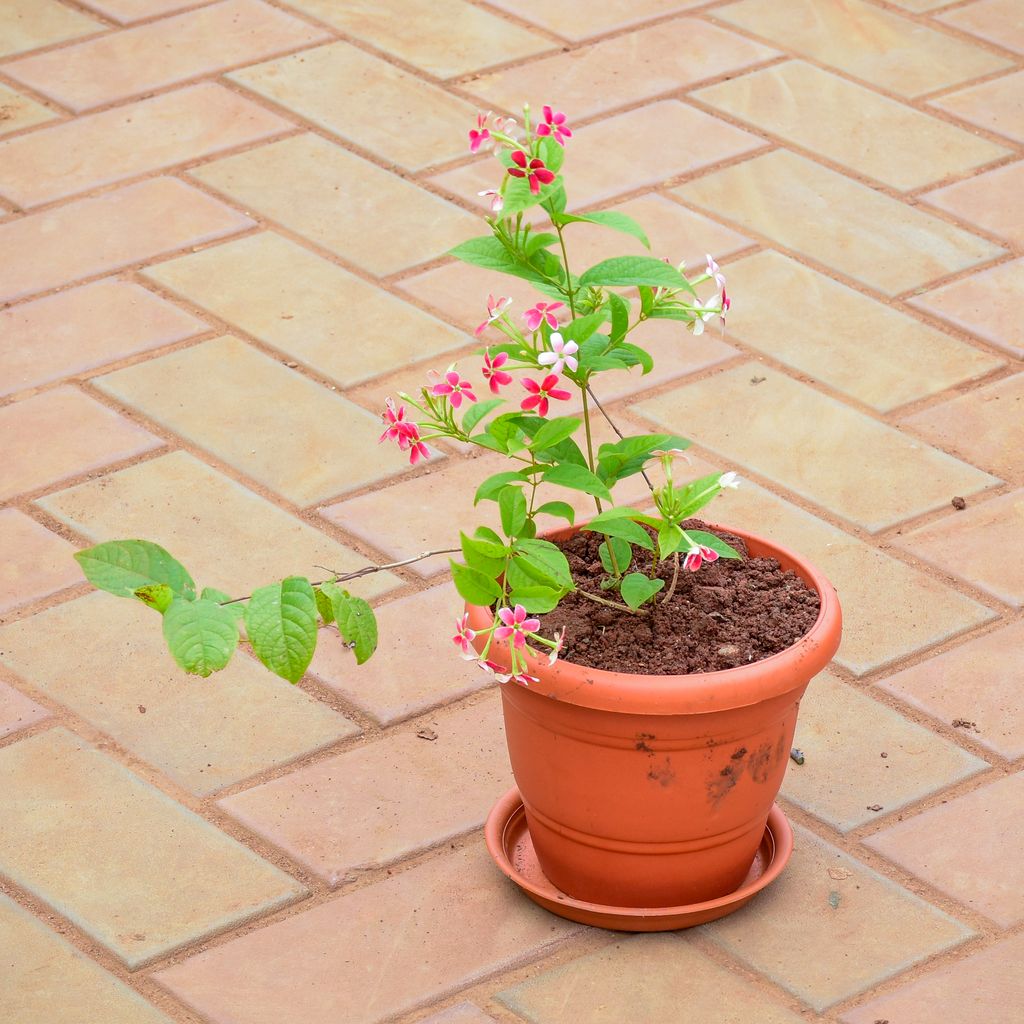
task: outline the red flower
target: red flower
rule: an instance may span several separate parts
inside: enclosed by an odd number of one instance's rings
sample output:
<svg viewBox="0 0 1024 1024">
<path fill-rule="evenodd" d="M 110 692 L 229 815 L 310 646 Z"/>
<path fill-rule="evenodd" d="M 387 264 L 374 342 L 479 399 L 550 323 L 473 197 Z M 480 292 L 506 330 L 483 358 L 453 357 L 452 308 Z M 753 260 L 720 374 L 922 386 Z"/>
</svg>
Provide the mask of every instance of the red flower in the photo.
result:
<svg viewBox="0 0 1024 1024">
<path fill-rule="evenodd" d="M 477 128 L 469 131 L 470 151 L 476 153 L 484 143 L 488 142 L 491 137 L 489 129 L 486 127 L 487 121 L 490 116 L 490 111 L 486 114 L 478 114 L 477 119 Z"/>
<path fill-rule="evenodd" d="M 537 125 L 536 132 L 538 136 L 552 136 L 558 144 L 564 146 L 564 139 L 572 137 L 573 133 L 566 123 L 566 115 L 561 112 L 554 112 L 550 106 L 545 105 L 543 109 L 544 121 Z"/>
<path fill-rule="evenodd" d="M 683 562 L 684 568 L 691 572 L 695 572 L 699 570 L 703 562 L 711 563 L 715 561 L 719 558 L 719 553 L 711 548 L 701 545 L 696 545 L 688 550 Z"/>
<path fill-rule="evenodd" d="M 487 379 L 491 392 L 498 395 L 500 387 L 510 384 L 513 379 L 509 373 L 500 369 L 508 360 L 507 352 L 500 352 L 492 359 L 489 348 L 484 355 L 484 365 L 482 369 L 482 374 L 486 381 Z"/>
<path fill-rule="evenodd" d="M 533 194 L 539 194 L 541 184 L 549 184 L 555 180 L 555 174 L 545 167 L 544 163 L 540 158 L 529 159 L 527 153 L 521 150 L 514 150 L 511 155 L 511 159 L 516 166 L 508 168 L 508 172 L 511 176 L 528 179 L 530 189 Z"/>
<path fill-rule="evenodd" d="M 523 381 L 523 385 L 531 394 L 521 402 L 521 408 L 527 411 L 536 408 L 538 415 L 542 417 L 546 416 L 549 408 L 549 399 L 564 401 L 571 399 L 571 393 L 563 389 L 556 389 L 560 379 L 554 374 L 549 374 L 540 383 L 528 378 Z"/>
<path fill-rule="evenodd" d="M 471 402 L 477 401 L 476 397 L 472 390 L 472 381 L 461 379 L 459 373 L 454 370 L 450 370 L 445 373 L 443 381 L 432 386 L 430 390 L 433 396 L 447 396 L 453 408 L 458 408 L 464 398 Z"/>
</svg>

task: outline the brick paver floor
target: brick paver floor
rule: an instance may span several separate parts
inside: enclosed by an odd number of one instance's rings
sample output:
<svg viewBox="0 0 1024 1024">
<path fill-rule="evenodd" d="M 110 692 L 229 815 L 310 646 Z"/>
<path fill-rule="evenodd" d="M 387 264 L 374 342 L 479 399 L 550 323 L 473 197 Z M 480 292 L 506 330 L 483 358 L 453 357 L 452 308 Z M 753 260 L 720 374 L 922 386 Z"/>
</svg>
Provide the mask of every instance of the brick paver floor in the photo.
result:
<svg viewBox="0 0 1024 1024">
<path fill-rule="evenodd" d="M 1024 610 L 1024 3 L 1019 0 L 44 0 L 0 0 L 0 1019 L 5 1024 L 681 1024 L 1019 1024 L 1024 1018 Z M 564 107 L 576 128 L 569 193 L 576 204 L 628 210 L 650 226 L 657 255 L 694 261 L 719 253 L 736 302 L 726 331 L 695 338 L 666 323 L 651 332 L 657 373 L 609 383 L 609 407 L 632 426 L 663 426 L 695 438 L 698 465 L 740 470 L 747 484 L 716 507 L 716 518 L 761 530 L 810 555 L 839 586 L 848 632 L 833 666 L 810 686 L 782 802 L 798 834 L 795 856 L 779 882 L 739 915 L 691 932 L 637 938 L 575 926 L 536 909 L 495 871 L 482 847 L 482 820 L 510 781 L 495 687 L 454 657 L 444 632 L 458 601 L 438 559 L 359 582 L 378 608 L 386 645 L 362 671 L 329 636 L 297 689 L 268 675 L 242 652 L 226 673 L 203 682 L 175 671 L 148 611 L 88 591 L 69 556 L 75 549 L 118 536 L 150 536 L 180 556 L 203 583 L 238 591 L 322 564 L 348 569 L 443 544 L 471 514 L 463 490 L 484 466 L 453 445 L 417 468 L 375 445 L 382 396 L 471 351 L 486 292 L 524 289 L 443 255 L 482 226 L 477 191 L 490 183 L 494 165 L 465 151 L 466 132 L 477 108 L 512 114 L 525 99 Z M 582 226 L 579 259 L 611 256 L 608 239 Z"/>
</svg>

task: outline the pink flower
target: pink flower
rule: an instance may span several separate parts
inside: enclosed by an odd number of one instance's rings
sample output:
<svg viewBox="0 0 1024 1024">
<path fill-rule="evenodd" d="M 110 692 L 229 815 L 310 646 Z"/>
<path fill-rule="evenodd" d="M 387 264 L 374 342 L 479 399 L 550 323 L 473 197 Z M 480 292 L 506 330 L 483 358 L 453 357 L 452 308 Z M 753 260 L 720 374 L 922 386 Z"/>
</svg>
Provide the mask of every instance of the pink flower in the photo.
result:
<svg viewBox="0 0 1024 1024">
<path fill-rule="evenodd" d="M 477 128 L 469 131 L 470 151 L 476 153 L 484 143 L 488 142 L 491 138 L 490 132 L 486 125 L 491 113 L 489 112 L 485 114 L 478 114 L 477 119 Z"/>
<path fill-rule="evenodd" d="M 561 631 L 556 631 L 553 638 L 555 643 L 549 654 L 548 661 L 549 666 L 555 664 L 564 646 L 565 630 L 564 627 Z"/>
<path fill-rule="evenodd" d="M 719 288 L 724 290 L 726 283 L 726 279 L 719 266 L 711 255 L 706 254 L 707 266 L 706 272 L 708 276 L 714 278 L 716 284 Z"/>
<path fill-rule="evenodd" d="M 521 150 L 514 150 L 511 155 L 511 159 L 516 166 L 508 168 L 508 172 L 511 176 L 528 179 L 530 190 L 535 195 L 539 193 L 541 184 L 549 184 L 555 180 L 555 174 L 547 168 L 540 158 L 529 159 L 528 154 Z"/>
<path fill-rule="evenodd" d="M 491 392 L 497 395 L 500 387 L 512 383 L 513 378 L 509 373 L 500 369 L 508 361 L 508 354 L 502 351 L 492 358 L 489 349 L 484 353 L 484 365 L 482 369 L 482 375 L 488 382 Z"/>
<path fill-rule="evenodd" d="M 510 117 L 496 116 L 494 122 L 496 130 L 505 134 L 511 134 L 517 123 L 516 119 Z"/>
<path fill-rule="evenodd" d="M 430 391 L 433 396 L 447 396 L 453 408 L 459 408 L 464 397 L 467 401 L 474 402 L 478 400 L 472 390 L 472 382 L 460 378 L 459 373 L 453 369 L 446 372 L 443 381 L 432 386 Z"/>
<path fill-rule="evenodd" d="M 500 317 L 511 305 L 514 300 L 510 297 L 500 297 L 496 299 L 493 295 L 488 295 L 487 304 L 487 319 L 476 328 L 474 334 L 478 336 L 492 323 Z"/>
<path fill-rule="evenodd" d="M 524 672 L 520 672 L 510 677 L 512 681 L 523 685 L 529 686 L 531 682 L 535 683 L 539 682 L 539 678 L 528 674 Z"/>
<path fill-rule="evenodd" d="M 535 632 L 539 629 L 540 621 L 536 618 L 528 618 L 526 608 L 518 603 L 514 610 L 506 607 L 498 610 L 497 614 L 503 625 L 495 628 L 494 633 L 494 639 L 499 641 L 510 640 L 510 644 L 517 649 L 523 649 L 526 644 L 527 634 Z"/>
<path fill-rule="evenodd" d="M 500 191 L 490 189 L 477 192 L 479 197 L 490 197 L 490 208 L 492 213 L 498 213 L 502 210 L 504 203 L 504 198 Z"/>
<path fill-rule="evenodd" d="M 401 450 L 407 450 L 413 440 L 418 441 L 418 429 L 416 424 L 405 419 L 406 411 L 404 405 L 396 407 L 394 400 L 389 397 L 385 400 L 386 408 L 381 417 L 387 428 L 381 435 L 378 444 L 387 439 L 396 441 Z"/>
<path fill-rule="evenodd" d="M 726 292 L 724 286 L 721 295 L 721 317 L 724 322 L 725 318 L 725 315 L 731 307 L 731 301 Z"/>
<path fill-rule="evenodd" d="M 504 673 L 501 665 L 495 662 L 485 659 L 479 659 L 476 662 L 478 668 L 494 678 L 497 682 L 502 683 L 509 681 L 513 676 L 509 673 Z"/>
<path fill-rule="evenodd" d="M 409 438 L 409 456 L 410 465 L 415 465 L 421 459 L 429 459 L 431 453 L 426 444 L 421 441 L 419 436 L 418 429 L 414 427 L 414 431 Z"/>
<path fill-rule="evenodd" d="M 684 568 L 691 572 L 695 572 L 700 569 L 703 562 L 711 563 L 715 561 L 719 558 L 719 553 L 708 547 L 701 545 L 695 545 L 688 550 L 683 562 Z"/>
<path fill-rule="evenodd" d="M 560 302 L 548 303 L 540 302 L 523 313 L 523 318 L 528 329 L 532 332 L 538 329 L 542 321 L 546 321 L 551 330 L 556 330 L 559 325 L 557 318 L 554 314 L 554 310 L 562 308 L 564 304 Z"/>
<path fill-rule="evenodd" d="M 565 366 L 574 372 L 578 369 L 578 361 L 576 357 L 578 346 L 574 341 L 565 342 L 562 336 L 558 331 L 551 333 L 549 339 L 550 351 L 541 353 L 538 357 L 538 364 L 550 367 L 552 373 L 557 374 L 562 373 Z"/>
<path fill-rule="evenodd" d="M 549 408 L 549 399 L 564 401 L 571 399 L 571 392 L 556 388 L 560 380 L 556 374 L 549 374 L 539 383 L 529 378 L 522 381 L 523 385 L 531 394 L 521 402 L 521 408 L 526 411 L 536 408 L 538 415 L 542 417 L 546 416 Z"/>
<path fill-rule="evenodd" d="M 538 136 L 552 136 L 558 144 L 564 146 L 564 139 L 572 137 L 573 133 L 566 123 L 566 115 L 561 112 L 554 112 L 550 106 L 545 105 L 543 109 L 544 121 L 537 125 L 536 132 Z"/>
<path fill-rule="evenodd" d="M 469 615 L 467 611 L 460 619 L 456 620 L 456 632 L 452 639 L 453 643 L 462 649 L 462 657 L 468 660 L 476 660 L 477 656 L 471 645 L 471 641 L 475 638 L 476 634 L 468 625 Z"/>
</svg>

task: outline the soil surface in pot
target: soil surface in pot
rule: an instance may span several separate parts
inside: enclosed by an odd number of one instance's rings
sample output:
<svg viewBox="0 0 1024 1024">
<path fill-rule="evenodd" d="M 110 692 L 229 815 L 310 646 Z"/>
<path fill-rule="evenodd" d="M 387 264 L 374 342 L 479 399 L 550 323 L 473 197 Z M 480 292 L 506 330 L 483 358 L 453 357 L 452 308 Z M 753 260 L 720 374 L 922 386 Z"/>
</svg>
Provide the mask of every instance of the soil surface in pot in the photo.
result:
<svg viewBox="0 0 1024 1024">
<path fill-rule="evenodd" d="M 555 610 L 540 617 L 544 636 L 564 627 L 567 632 L 561 658 L 576 664 L 610 671 L 657 675 L 678 675 L 723 670 L 767 658 L 792 645 L 811 629 L 819 613 L 819 596 L 793 572 L 783 570 L 775 558 L 749 557 L 743 540 L 724 531 L 709 530 L 743 554 L 742 560 L 721 558 L 691 573 L 680 569 L 675 591 L 668 603 L 660 603 L 670 584 L 673 570 L 672 559 L 661 562 L 659 576 L 667 582 L 654 605 L 646 605 L 647 616 L 630 615 L 570 593 Z M 576 585 L 593 594 L 617 599 L 617 595 L 601 590 L 600 583 L 607 578 L 597 550 L 604 537 L 584 531 L 558 544 L 567 557 Z M 682 525 L 685 529 L 710 530 L 705 523 L 691 519 Z M 629 571 L 647 571 L 646 552 L 644 564 L 634 560 Z"/>
</svg>

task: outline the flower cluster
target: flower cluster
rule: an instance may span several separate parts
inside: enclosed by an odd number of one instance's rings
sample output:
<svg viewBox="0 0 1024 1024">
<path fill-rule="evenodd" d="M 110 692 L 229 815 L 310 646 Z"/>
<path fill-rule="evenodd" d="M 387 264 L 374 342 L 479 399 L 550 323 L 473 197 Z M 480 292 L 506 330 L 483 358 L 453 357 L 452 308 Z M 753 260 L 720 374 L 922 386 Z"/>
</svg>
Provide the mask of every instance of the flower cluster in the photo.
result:
<svg viewBox="0 0 1024 1024">
<path fill-rule="evenodd" d="M 540 619 L 530 616 L 523 604 L 498 608 L 494 623 L 479 633 L 470 628 L 468 612 L 456 621 L 456 631 L 452 638 L 453 643 L 460 649 L 462 658 L 473 662 L 499 682 L 513 681 L 525 685 L 537 682 L 539 678 L 528 673 L 527 653 L 538 654 L 527 645 L 529 640 L 547 648 L 547 664 L 552 665 L 556 662 L 564 644 L 564 630 L 558 631 L 549 639 L 539 635 Z M 494 640 L 507 645 L 509 657 L 508 671 L 501 663 L 490 660 L 488 656 Z M 487 637 L 479 654 L 475 650 L 473 642 L 478 636 Z"/>
</svg>

